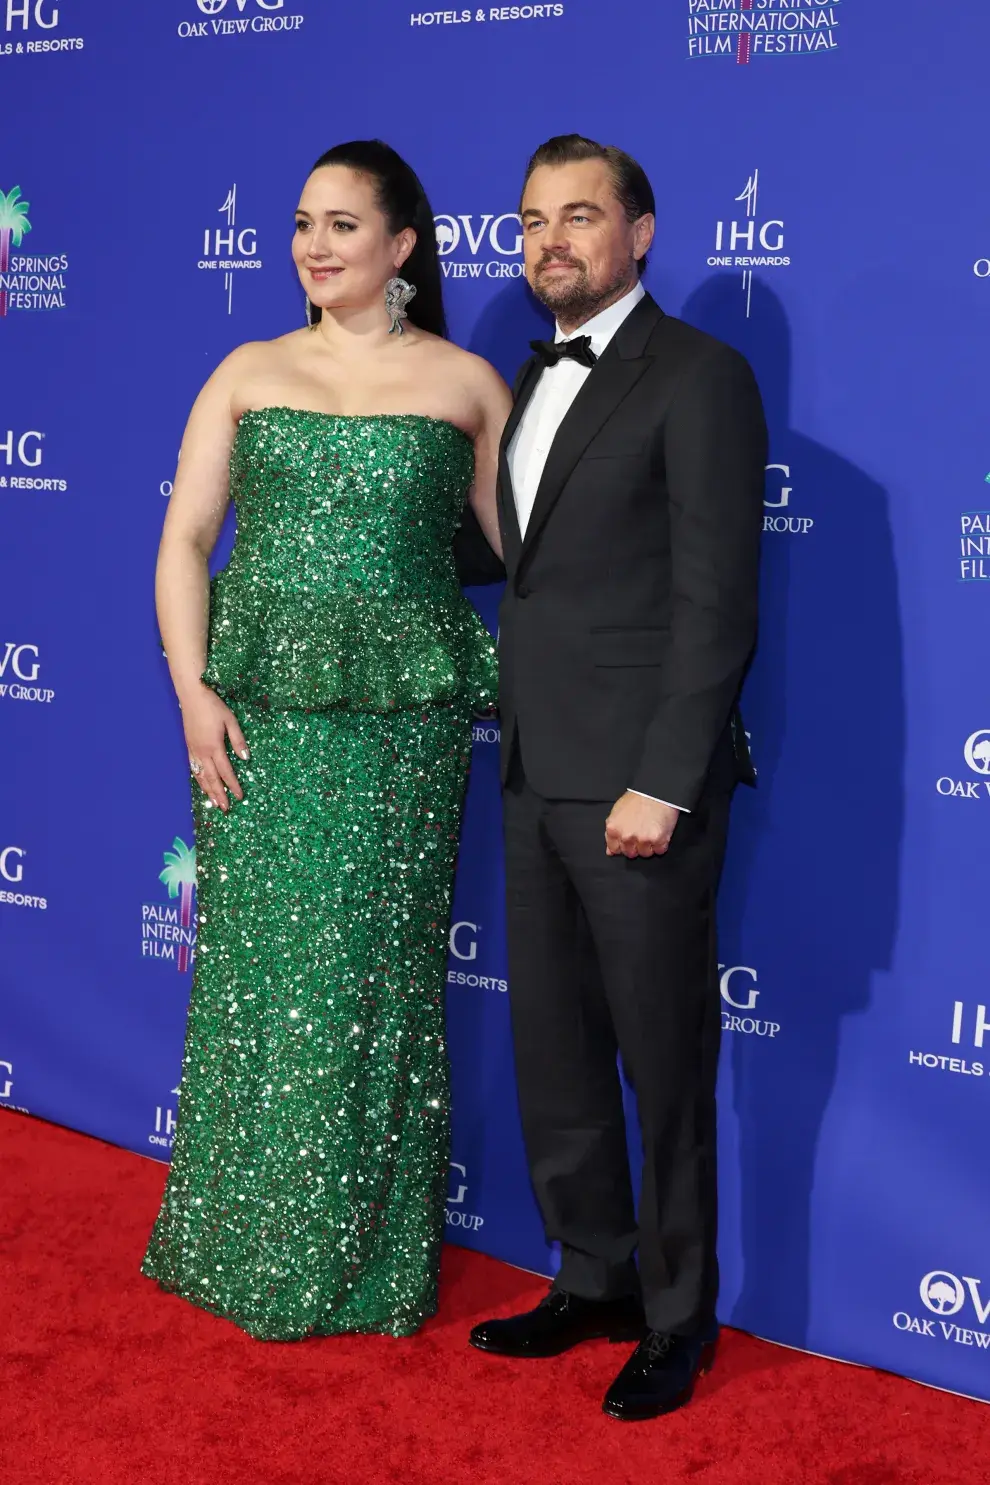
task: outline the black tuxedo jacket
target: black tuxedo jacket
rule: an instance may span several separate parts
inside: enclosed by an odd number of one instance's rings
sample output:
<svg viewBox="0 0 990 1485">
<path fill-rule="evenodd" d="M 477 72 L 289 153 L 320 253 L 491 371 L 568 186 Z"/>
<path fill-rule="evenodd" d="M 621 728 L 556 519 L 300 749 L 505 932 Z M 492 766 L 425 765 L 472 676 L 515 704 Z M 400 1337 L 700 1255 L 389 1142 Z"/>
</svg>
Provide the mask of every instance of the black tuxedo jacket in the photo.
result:
<svg viewBox="0 0 990 1485">
<path fill-rule="evenodd" d="M 503 778 L 517 737 L 525 774 L 533 789 L 547 798 L 612 801 L 631 788 L 692 810 L 706 787 L 754 779 L 736 701 L 756 639 L 758 558 L 768 441 L 760 395 L 749 365 L 738 352 L 663 312 L 648 295 L 629 313 L 570 406 L 551 448 L 524 538 L 520 534 L 506 453 L 543 369 L 535 356 L 522 367 L 515 385 L 516 400 L 501 445 L 499 507 L 507 580 L 500 616 L 501 697 Z"/>
</svg>

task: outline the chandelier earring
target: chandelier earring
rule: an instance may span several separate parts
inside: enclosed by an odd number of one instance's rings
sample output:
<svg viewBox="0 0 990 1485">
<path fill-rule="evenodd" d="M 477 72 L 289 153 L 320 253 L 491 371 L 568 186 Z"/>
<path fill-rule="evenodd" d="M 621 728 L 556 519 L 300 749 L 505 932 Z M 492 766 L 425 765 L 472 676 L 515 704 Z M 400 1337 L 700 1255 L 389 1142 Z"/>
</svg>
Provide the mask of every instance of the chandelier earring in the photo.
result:
<svg viewBox="0 0 990 1485">
<path fill-rule="evenodd" d="M 402 321 L 407 318 L 407 306 L 417 292 L 416 286 L 396 275 L 387 281 L 384 292 L 386 311 L 390 318 L 389 335 L 398 329 L 400 336 L 403 332 Z"/>
</svg>

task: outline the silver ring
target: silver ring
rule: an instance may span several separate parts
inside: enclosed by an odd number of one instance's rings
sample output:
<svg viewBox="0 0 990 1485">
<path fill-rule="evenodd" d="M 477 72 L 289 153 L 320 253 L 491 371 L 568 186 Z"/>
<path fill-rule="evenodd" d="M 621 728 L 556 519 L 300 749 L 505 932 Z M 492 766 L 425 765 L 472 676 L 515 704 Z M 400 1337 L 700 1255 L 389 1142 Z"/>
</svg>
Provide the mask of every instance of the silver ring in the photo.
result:
<svg viewBox="0 0 990 1485">
<path fill-rule="evenodd" d="M 190 759 L 190 770 L 193 775 L 199 775 L 202 771 L 202 765 L 198 760 Z"/>
</svg>

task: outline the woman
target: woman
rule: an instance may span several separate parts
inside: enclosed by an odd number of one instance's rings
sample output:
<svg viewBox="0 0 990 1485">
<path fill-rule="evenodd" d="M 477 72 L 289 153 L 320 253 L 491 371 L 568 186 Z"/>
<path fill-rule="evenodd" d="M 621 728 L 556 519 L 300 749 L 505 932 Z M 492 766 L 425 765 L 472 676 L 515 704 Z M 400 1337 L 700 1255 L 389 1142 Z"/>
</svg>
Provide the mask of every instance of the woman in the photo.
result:
<svg viewBox="0 0 990 1485">
<path fill-rule="evenodd" d="M 316 161 L 297 208 L 293 255 L 307 298 L 307 328 L 234 350 L 200 392 L 187 425 L 159 555 L 156 603 L 195 781 L 199 908 L 198 953 L 183 1069 L 181 1111 L 169 1181 L 142 1270 L 163 1286 L 266 1340 L 355 1331 L 410 1335 L 435 1308 L 448 1156 L 448 1073 L 444 1040 L 445 943 L 473 713 L 495 702 L 495 647 L 458 585 L 450 547 L 467 499 L 492 548 L 499 548 L 494 494 L 498 443 L 511 399 L 490 365 L 446 342 L 432 210 L 413 171 L 381 141 L 339 145 Z M 239 528 L 231 561 L 209 588 L 207 563 L 232 494 Z"/>
</svg>

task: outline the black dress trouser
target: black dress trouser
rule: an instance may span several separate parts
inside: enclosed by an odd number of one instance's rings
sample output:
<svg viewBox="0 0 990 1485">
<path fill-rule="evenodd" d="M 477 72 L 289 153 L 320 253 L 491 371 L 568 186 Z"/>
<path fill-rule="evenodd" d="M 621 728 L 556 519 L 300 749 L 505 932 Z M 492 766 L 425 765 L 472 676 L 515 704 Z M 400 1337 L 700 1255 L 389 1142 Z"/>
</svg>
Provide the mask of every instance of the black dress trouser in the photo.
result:
<svg viewBox="0 0 990 1485">
<path fill-rule="evenodd" d="M 560 1241 L 562 1257 L 556 1287 L 586 1298 L 603 1299 L 641 1290 L 649 1328 L 686 1335 L 713 1320 L 718 1286 L 715 1086 L 721 1025 L 714 908 L 724 853 L 730 794 L 723 792 L 704 797 L 694 812 L 681 816 L 665 856 L 643 859 L 606 856 L 603 826 L 614 801 L 598 802 L 543 799 L 528 786 L 517 742 L 504 796 L 510 993 L 520 1105 L 531 1176 L 549 1239 Z M 644 1157 L 638 1221 L 632 1193 L 617 1054 L 635 1091 Z"/>
</svg>

